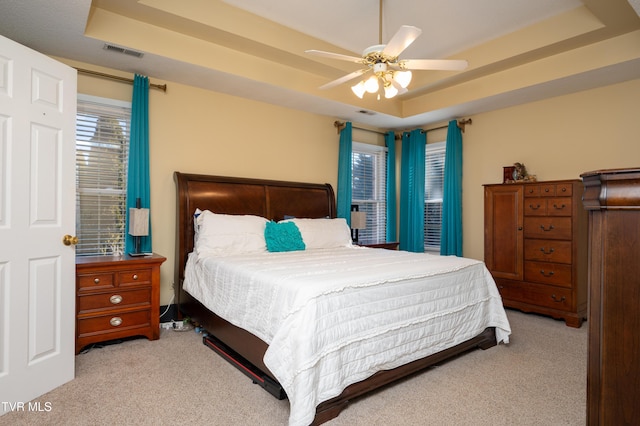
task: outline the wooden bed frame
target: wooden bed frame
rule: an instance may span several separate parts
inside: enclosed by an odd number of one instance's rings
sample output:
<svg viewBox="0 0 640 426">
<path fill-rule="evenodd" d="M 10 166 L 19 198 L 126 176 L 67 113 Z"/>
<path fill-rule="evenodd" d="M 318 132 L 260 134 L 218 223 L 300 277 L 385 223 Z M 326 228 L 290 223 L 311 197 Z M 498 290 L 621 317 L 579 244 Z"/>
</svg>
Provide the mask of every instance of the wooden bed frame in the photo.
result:
<svg viewBox="0 0 640 426">
<path fill-rule="evenodd" d="M 194 233 L 193 214 L 197 208 L 223 214 L 251 214 L 278 221 L 287 216 L 310 218 L 336 217 L 334 192 L 329 184 L 315 184 L 191 174 L 175 172 L 177 191 L 175 290 L 175 302 L 181 314 L 190 318 L 222 343 L 223 352 L 229 349 L 239 356 L 229 361 L 238 364 L 237 358 L 245 365 L 235 365 L 246 372 L 258 371 L 264 374 L 268 383 L 264 387 L 276 396 L 283 398 L 284 394 L 279 395 L 270 385 L 280 386 L 263 362 L 263 357 L 268 345 L 252 334 L 231 324 L 213 313 L 183 290 L 184 270 L 188 254 L 193 250 L 193 237 Z M 314 424 L 321 424 L 339 415 L 340 411 L 346 407 L 350 400 L 474 348 L 486 349 L 496 345 L 495 328 L 487 328 L 484 332 L 467 341 L 435 354 L 391 370 L 381 371 L 367 379 L 349 386 L 338 396 L 317 405 Z M 252 372 L 250 376 L 256 378 Z"/>
</svg>

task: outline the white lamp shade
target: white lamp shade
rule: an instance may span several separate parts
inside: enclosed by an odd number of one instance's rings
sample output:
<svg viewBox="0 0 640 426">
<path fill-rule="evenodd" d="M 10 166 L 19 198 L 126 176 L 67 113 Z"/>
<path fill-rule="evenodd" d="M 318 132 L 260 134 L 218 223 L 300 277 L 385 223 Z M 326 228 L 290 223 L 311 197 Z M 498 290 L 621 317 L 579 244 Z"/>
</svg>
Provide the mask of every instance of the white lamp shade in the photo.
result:
<svg viewBox="0 0 640 426">
<path fill-rule="evenodd" d="M 405 71 L 397 71 L 394 75 L 394 80 L 399 83 L 402 88 L 406 88 L 409 84 L 410 83 L 412 78 L 412 74 L 411 71 L 407 70 Z"/>
<path fill-rule="evenodd" d="M 389 99 L 394 97 L 398 94 L 398 90 L 392 85 L 391 84 L 387 84 L 384 88 L 385 94 L 385 98 Z"/>
<path fill-rule="evenodd" d="M 364 86 L 364 81 L 360 81 L 359 83 L 351 87 L 352 90 L 355 95 L 362 99 L 364 94 L 366 90 Z"/>
<path fill-rule="evenodd" d="M 143 208 L 129 208 L 129 234 L 133 236 L 145 236 L 149 235 L 149 209 Z"/>
<path fill-rule="evenodd" d="M 373 75 L 365 81 L 364 86 L 366 91 L 370 93 L 375 93 L 379 90 L 379 86 L 378 77 L 374 75 Z"/>
<path fill-rule="evenodd" d="M 366 229 L 366 212 L 356 211 L 352 211 L 351 214 L 351 229 Z"/>
</svg>

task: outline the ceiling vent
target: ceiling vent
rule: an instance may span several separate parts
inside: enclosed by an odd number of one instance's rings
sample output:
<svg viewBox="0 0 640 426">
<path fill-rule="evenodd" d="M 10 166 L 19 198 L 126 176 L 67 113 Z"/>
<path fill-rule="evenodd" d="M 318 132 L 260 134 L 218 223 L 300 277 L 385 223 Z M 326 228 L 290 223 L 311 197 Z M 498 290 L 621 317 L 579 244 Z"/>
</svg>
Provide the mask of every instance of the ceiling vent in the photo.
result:
<svg viewBox="0 0 640 426">
<path fill-rule="evenodd" d="M 115 52 L 132 56 L 139 58 L 142 58 L 144 54 L 141 52 L 129 49 L 114 45 L 109 44 L 105 44 L 103 47 L 104 50 Z"/>
<path fill-rule="evenodd" d="M 366 110 L 358 110 L 357 112 L 361 114 L 368 115 L 375 115 L 375 112 Z"/>
</svg>

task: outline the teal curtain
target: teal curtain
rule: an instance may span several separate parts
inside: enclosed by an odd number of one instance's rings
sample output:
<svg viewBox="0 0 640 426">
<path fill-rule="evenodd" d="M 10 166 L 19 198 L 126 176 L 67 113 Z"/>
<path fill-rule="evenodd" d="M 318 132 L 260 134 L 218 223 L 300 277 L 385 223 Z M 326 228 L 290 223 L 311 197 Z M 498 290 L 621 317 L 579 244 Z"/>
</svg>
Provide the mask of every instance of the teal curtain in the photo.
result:
<svg viewBox="0 0 640 426">
<path fill-rule="evenodd" d="M 338 170 L 338 177 L 336 201 L 337 207 L 337 217 L 345 219 L 350 226 L 352 195 L 352 122 L 346 122 L 344 128 L 340 131 L 339 147 Z"/>
<path fill-rule="evenodd" d="M 425 185 L 425 163 L 426 133 L 419 128 L 410 132 L 404 132 L 402 138 L 400 206 L 400 230 L 399 249 L 408 251 L 424 252 L 424 213 Z"/>
<path fill-rule="evenodd" d="M 385 141 L 387 149 L 387 170 L 386 193 L 386 241 L 393 242 L 397 241 L 397 233 L 396 229 L 397 225 L 396 212 L 396 165 L 395 142 L 395 133 L 390 131 L 385 134 Z"/>
<path fill-rule="evenodd" d="M 442 222 L 440 248 L 440 255 L 451 255 L 462 256 L 462 148 L 462 134 L 456 120 L 451 120 L 448 124 L 444 172 Z"/>
<path fill-rule="evenodd" d="M 129 208 L 136 208 L 136 200 L 140 199 L 142 208 L 150 208 L 149 146 L 148 104 L 149 82 L 147 77 L 135 74 L 134 80 L 132 101 L 131 122 L 127 179 L 126 219 L 126 230 L 129 230 Z M 152 241 L 151 228 L 149 224 L 149 236 L 141 238 L 141 252 L 152 252 Z M 134 252 L 134 238 L 126 232 L 125 241 L 125 253 Z M 151 211 L 148 218 L 151 222 Z"/>
</svg>

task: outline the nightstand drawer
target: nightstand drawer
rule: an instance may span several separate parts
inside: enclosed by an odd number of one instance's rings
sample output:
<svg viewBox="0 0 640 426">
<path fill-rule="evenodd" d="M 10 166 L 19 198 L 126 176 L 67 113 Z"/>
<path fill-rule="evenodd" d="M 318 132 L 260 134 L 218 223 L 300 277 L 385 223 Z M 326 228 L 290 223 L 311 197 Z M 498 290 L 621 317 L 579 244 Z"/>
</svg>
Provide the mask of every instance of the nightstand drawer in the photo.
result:
<svg viewBox="0 0 640 426">
<path fill-rule="evenodd" d="M 142 327 L 149 327 L 151 318 L 149 309 L 123 313 L 113 313 L 91 317 L 83 318 L 78 318 L 77 325 L 77 331 L 79 338 L 87 335 L 100 334 L 124 330 L 131 328 Z"/>
<path fill-rule="evenodd" d="M 152 269 L 137 269 L 139 270 L 123 271 L 118 273 L 118 282 L 120 287 L 132 285 L 138 285 L 147 284 L 151 283 Z"/>
<path fill-rule="evenodd" d="M 77 286 L 79 291 L 98 290 L 102 289 L 106 289 L 115 287 L 114 273 L 98 273 L 94 274 L 78 275 L 77 278 Z"/>
<path fill-rule="evenodd" d="M 142 306 L 150 306 L 151 300 L 151 288 L 144 288 L 144 289 L 105 293 L 101 294 L 85 295 L 78 297 L 77 302 L 77 311 L 79 315 L 90 311 L 108 309 L 117 309 L 139 305 Z"/>
</svg>

